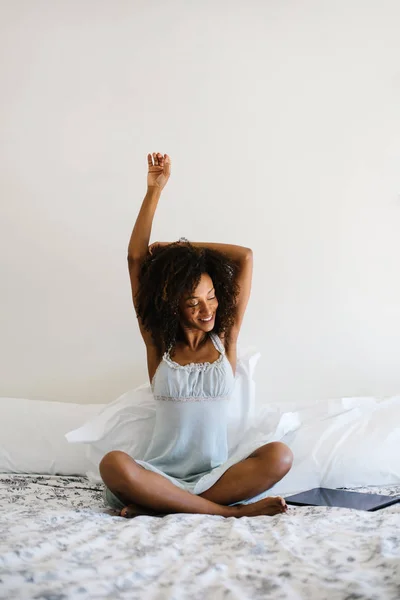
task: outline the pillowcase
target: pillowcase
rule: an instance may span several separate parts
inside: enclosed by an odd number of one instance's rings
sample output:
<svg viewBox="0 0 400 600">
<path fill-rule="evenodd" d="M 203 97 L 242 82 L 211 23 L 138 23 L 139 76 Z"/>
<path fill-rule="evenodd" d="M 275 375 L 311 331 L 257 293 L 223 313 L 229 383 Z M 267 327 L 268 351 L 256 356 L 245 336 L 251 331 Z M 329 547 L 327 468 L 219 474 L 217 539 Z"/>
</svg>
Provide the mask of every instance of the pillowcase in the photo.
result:
<svg viewBox="0 0 400 600">
<path fill-rule="evenodd" d="M 260 495 L 257 499 L 271 495 L 287 495 L 318 487 L 336 488 L 341 487 L 400 485 L 400 395 L 386 399 L 364 398 L 345 398 L 307 407 L 295 413 L 301 423 L 299 428 L 286 434 L 281 441 L 287 444 L 293 451 L 294 459 L 292 467 L 288 474 L 265 494 Z"/>
<path fill-rule="evenodd" d="M 77 426 L 84 420 L 92 418 L 103 408 L 105 404 L 80 404 L 64 402 L 2 397 L 0 401 L 0 473 L 22 473 L 72 475 L 84 475 L 90 466 L 84 446 L 73 446 L 65 440 L 65 433 L 72 428 Z"/>
</svg>

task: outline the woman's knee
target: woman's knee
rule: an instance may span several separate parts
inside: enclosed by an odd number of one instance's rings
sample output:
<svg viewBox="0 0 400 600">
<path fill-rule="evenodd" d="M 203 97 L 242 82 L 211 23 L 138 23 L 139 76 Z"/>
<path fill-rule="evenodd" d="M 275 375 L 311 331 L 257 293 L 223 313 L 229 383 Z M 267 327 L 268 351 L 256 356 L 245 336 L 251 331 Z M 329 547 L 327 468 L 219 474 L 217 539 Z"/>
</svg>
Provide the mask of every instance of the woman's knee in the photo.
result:
<svg viewBox="0 0 400 600">
<path fill-rule="evenodd" d="M 99 464 L 99 472 L 105 484 L 108 485 L 108 482 L 119 479 L 126 469 L 128 465 L 134 462 L 128 454 L 119 450 L 113 450 L 104 455 Z"/>
<path fill-rule="evenodd" d="M 118 450 L 112 450 L 104 455 L 99 464 L 99 469 L 106 469 L 119 463 L 124 460 L 125 456 L 129 456 L 125 452 Z"/>
<path fill-rule="evenodd" d="M 292 451 L 287 445 L 282 442 L 276 441 L 278 442 L 271 442 L 274 446 L 274 451 L 276 452 L 277 462 L 279 467 L 281 471 L 285 474 L 291 469 L 293 462 L 294 456 Z"/>
<path fill-rule="evenodd" d="M 282 442 L 277 441 L 275 442 L 271 442 L 258 449 L 255 455 L 265 458 L 265 465 L 269 472 L 272 466 L 274 470 L 281 478 L 288 473 L 291 468 L 293 461 L 293 452 L 287 445 Z"/>
</svg>

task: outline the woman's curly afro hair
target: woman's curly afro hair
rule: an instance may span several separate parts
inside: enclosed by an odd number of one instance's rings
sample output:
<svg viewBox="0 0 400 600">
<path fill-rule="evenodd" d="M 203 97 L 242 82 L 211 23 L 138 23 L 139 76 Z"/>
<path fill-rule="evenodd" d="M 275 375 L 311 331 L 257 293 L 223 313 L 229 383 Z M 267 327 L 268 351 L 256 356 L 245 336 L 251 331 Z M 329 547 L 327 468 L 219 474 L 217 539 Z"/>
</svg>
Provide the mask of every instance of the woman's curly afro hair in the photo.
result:
<svg viewBox="0 0 400 600">
<path fill-rule="evenodd" d="M 146 330 L 151 332 L 153 340 L 159 349 L 168 349 L 179 340 L 184 341 L 182 328 L 179 323 L 179 303 L 183 293 L 194 292 L 204 272 L 212 278 L 218 303 L 213 331 L 218 335 L 229 331 L 234 322 L 237 297 L 240 289 L 236 279 L 238 268 L 235 262 L 219 251 L 205 247 L 195 247 L 189 242 L 174 242 L 163 246 L 155 245 L 142 261 L 139 276 L 139 289 L 135 298 L 136 313 Z"/>
</svg>

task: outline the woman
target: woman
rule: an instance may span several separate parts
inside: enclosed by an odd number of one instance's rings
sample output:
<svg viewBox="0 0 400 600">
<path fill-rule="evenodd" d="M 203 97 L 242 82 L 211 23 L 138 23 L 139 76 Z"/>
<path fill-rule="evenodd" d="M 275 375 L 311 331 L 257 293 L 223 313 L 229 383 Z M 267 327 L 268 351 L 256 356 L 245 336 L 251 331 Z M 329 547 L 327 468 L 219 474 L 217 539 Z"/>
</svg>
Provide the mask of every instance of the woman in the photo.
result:
<svg viewBox="0 0 400 600">
<path fill-rule="evenodd" d="M 237 339 L 250 294 L 252 273 L 252 251 L 244 247 L 226 244 L 181 242 L 149 244 L 153 218 L 162 191 L 170 177 L 171 161 L 167 154 L 148 154 L 147 191 L 133 230 L 128 249 L 128 263 L 134 304 L 140 330 L 146 346 L 149 378 L 156 403 L 156 418 L 153 436 L 143 460 L 135 460 L 124 452 L 116 450 L 107 453 L 100 462 L 99 470 L 106 487 L 106 497 L 111 506 L 120 510 L 120 516 L 129 518 L 140 514 L 161 515 L 172 513 L 197 513 L 239 517 L 244 516 L 273 515 L 288 510 L 282 497 L 271 497 L 246 505 L 239 502 L 255 497 L 271 487 L 288 473 L 294 460 L 291 450 L 282 442 L 271 442 L 260 447 L 246 458 L 226 469 L 218 480 L 202 493 L 196 493 L 199 482 L 204 483 L 215 468 L 224 464 L 228 458 L 227 431 L 229 400 L 235 381 Z"/>
</svg>

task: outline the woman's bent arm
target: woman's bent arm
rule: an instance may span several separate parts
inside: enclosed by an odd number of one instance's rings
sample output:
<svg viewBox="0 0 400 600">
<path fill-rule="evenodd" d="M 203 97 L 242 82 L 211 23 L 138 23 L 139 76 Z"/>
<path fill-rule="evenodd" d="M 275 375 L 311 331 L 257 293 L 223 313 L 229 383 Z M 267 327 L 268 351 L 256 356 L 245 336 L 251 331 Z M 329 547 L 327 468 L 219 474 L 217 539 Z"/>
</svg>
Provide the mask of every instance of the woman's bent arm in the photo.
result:
<svg viewBox="0 0 400 600">
<path fill-rule="evenodd" d="M 249 248 L 238 245 L 220 243 L 212 242 L 190 242 L 193 246 L 198 247 L 205 247 L 219 251 L 226 255 L 229 258 L 235 261 L 239 261 L 245 258 L 252 253 L 251 249 Z"/>
<path fill-rule="evenodd" d="M 190 241 L 190 244 L 196 247 L 200 247 L 213 249 L 221 252 L 231 259 L 237 262 L 248 257 L 252 252 L 251 248 L 245 247 L 238 245 L 220 243 L 212 242 L 194 242 Z M 154 246 L 159 245 L 161 246 L 169 244 L 173 242 L 154 242 Z"/>
</svg>

